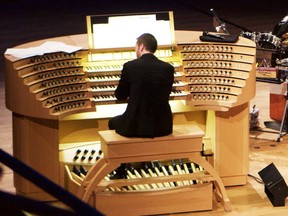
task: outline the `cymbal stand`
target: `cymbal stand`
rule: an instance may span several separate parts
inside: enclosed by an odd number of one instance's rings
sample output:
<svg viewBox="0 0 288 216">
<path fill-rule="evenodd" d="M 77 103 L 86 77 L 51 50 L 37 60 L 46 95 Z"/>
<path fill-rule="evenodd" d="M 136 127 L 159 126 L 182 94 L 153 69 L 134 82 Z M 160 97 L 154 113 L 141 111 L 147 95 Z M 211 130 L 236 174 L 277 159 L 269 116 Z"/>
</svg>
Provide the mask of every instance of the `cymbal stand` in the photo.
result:
<svg viewBox="0 0 288 216">
<path fill-rule="evenodd" d="M 287 130 L 288 128 L 288 124 L 286 120 L 287 111 L 288 105 L 288 97 L 287 92 L 286 90 L 285 98 L 286 100 L 284 109 L 283 114 L 283 115 L 280 128 L 279 130 L 279 134 L 277 140 L 277 142 L 280 142 L 281 141 L 281 137 L 285 136 L 287 133 L 287 131 L 286 131 L 285 132 L 284 134 L 282 133 L 285 121 L 287 123 L 286 128 L 286 129 Z M 288 83 L 285 84 L 288 85 Z"/>
</svg>

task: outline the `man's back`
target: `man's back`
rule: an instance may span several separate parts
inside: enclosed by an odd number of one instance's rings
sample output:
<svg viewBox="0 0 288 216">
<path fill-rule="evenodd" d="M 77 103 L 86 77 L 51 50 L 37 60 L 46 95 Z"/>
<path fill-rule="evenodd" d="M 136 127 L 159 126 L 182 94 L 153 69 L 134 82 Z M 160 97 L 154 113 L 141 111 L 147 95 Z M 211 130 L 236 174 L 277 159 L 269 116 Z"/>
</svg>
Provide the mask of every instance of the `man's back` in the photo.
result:
<svg viewBox="0 0 288 216">
<path fill-rule="evenodd" d="M 130 98 L 129 99 L 126 111 L 122 116 L 122 124 L 116 128 L 116 132 L 124 136 L 151 137 L 167 135 L 172 132 L 172 113 L 168 102 L 173 83 L 174 75 L 174 68 L 169 64 L 159 60 L 152 54 L 146 54 L 141 56 L 141 58 L 128 62 L 124 65 L 120 82 L 115 94 L 118 100 Z"/>
</svg>

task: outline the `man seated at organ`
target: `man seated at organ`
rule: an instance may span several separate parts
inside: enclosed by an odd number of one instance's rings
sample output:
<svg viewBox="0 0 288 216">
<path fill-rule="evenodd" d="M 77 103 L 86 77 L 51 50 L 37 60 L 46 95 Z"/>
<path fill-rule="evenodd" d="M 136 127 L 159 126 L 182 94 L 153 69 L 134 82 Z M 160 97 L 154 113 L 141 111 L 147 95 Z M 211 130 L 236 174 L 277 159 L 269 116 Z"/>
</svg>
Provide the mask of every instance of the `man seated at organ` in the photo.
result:
<svg viewBox="0 0 288 216">
<path fill-rule="evenodd" d="M 154 54 L 157 49 L 157 40 L 152 34 L 144 33 L 137 40 L 135 48 L 137 59 L 128 62 L 124 64 L 121 74 L 121 78 L 117 88 L 115 91 L 115 95 L 118 100 L 124 100 L 128 99 L 127 107 L 125 111 L 122 115 L 116 116 L 109 121 L 109 129 L 114 129 L 118 134 L 129 137 L 156 137 L 168 135 L 172 133 L 173 122 L 171 109 L 169 103 L 169 96 L 171 92 L 174 79 L 174 67 L 168 63 L 164 62 L 157 58 Z"/>
</svg>

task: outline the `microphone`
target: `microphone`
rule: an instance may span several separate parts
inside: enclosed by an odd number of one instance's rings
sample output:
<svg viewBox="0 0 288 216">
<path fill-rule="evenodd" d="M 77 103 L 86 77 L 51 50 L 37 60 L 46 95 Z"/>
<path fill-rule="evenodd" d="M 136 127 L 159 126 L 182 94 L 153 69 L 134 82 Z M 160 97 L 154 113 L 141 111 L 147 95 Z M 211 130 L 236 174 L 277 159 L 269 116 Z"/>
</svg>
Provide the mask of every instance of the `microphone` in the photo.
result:
<svg viewBox="0 0 288 216">
<path fill-rule="evenodd" d="M 207 36 L 216 38 L 221 39 L 226 39 L 224 37 L 218 34 L 209 34 L 208 31 L 203 31 L 203 36 Z"/>
</svg>

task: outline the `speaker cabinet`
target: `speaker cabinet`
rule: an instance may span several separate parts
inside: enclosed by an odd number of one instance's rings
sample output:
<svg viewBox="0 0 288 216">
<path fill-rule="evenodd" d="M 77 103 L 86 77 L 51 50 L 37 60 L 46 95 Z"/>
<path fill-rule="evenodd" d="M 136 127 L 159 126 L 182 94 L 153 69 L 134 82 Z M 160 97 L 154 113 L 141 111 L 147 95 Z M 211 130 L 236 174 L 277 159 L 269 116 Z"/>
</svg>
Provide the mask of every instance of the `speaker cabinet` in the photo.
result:
<svg viewBox="0 0 288 216">
<path fill-rule="evenodd" d="M 285 206 L 285 199 L 288 195 L 288 188 L 285 182 L 285 181 L 280 173 L 273 163 L 272 163 L 260 171 L 258 173 L 262 179 L 265 185 L 265 192 L 273 206 Z"/>
</svg>

